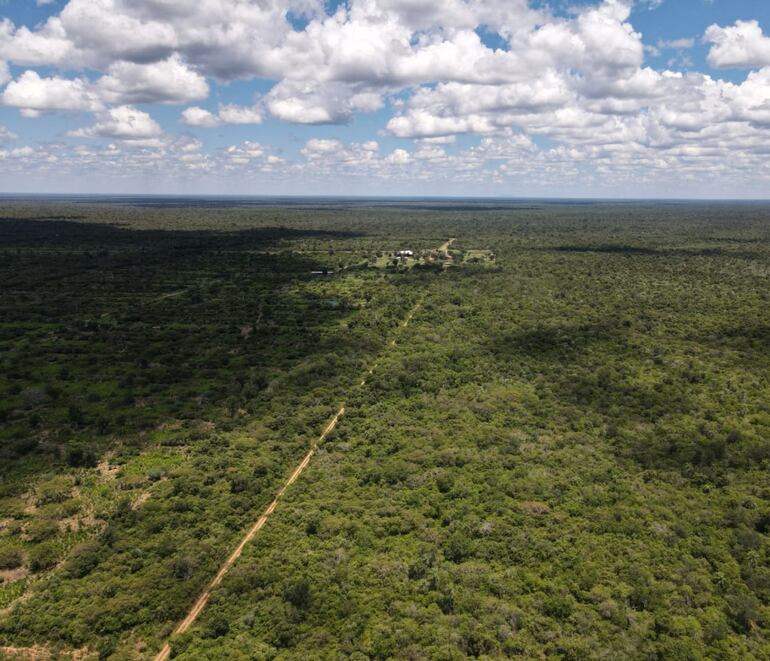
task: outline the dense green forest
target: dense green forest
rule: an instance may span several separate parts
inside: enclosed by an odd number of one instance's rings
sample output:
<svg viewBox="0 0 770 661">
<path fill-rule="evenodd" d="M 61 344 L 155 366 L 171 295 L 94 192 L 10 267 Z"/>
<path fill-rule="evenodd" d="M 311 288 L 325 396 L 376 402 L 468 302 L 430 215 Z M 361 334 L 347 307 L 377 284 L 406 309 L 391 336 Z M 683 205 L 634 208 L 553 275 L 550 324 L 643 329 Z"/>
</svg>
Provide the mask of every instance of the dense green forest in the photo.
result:
<svg viewBox="0 0 770 661">
<path fill-rule="evenodd" d="M 171 639 L 175 659 L 541 659 L 769 659 L 770 643 L 770 206 L 763 204 L 307 201 L 283 205 L 233 200 L 5 200 L 0 211 L 0 648 L 46 647 L 54 657 L 78 650 L 84 658 L 151 659 L 341 405 L 346 414 L 219 587 L 189 632 Z M 440 263 L 383 259 L 403 249 L 428 254 L 454 239 Z"/>
</svg>

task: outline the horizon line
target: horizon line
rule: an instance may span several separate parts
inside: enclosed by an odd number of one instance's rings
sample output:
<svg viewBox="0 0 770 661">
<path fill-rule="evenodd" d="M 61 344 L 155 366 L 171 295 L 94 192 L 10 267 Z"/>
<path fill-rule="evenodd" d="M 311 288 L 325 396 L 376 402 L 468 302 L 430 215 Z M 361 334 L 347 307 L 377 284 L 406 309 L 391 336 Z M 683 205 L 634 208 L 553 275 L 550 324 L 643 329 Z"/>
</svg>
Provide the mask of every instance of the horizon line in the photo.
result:
<svg viewBox="0 0 770 661">
<path fill-rule="evenodd" d="M 770 198 L 732 197 L 638 197 L 612 196 L 608 197 L 592 196 L 502 196 L 480 195 L 405 195 L 385 194 L 381 195 L 285 194 L 191 193 L 124 193 L 110 192 L 100 193 L 92 192 L 84 193 L 62 192 L 0 192 L 0 199 L 72 198 L 121 199 L 131 198 L 140 199 L 202 199 L 263 200 L 319 200 L 338 201 L 342 200 L 361 201 L 495 201 L 519 202 L 536 201 L 585 202 L 589 201 L 600 202 L 695 202 L 712 203 L 716 202 L 751 203 L 770 203 Z"/>
</svg>

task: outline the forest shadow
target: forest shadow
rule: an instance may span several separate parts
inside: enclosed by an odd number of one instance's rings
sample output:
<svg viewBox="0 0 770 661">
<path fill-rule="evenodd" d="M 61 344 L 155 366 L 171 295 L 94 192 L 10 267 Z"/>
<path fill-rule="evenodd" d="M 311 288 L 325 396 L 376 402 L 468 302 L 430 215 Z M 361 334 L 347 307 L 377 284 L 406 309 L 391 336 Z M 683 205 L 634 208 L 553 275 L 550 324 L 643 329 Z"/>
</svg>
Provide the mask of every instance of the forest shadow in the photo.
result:
<svg viewBox="0 0 770 661">
<path fill-rule="evenodd" d="M 617 327 L 604 323 L 591 323 L 589 324 L 563 324 L 520 329 L 512 333 L 500 335 L 493 339 L 489 347 L 492 352 L 502 358 L 513 359 L 520 357 L 528 357 L 536 360 L 559 361 L 569 360 L 595 343 L 610 341 L 617 338 L 619 331 Z"/>
<path fill-rule="evenodd" d="M 344 305 L 329 305 L 329 296 L 295 284 L 310 280 L 319 263 L 306 254 L 259 252 L 289 238 L 349 238 L 354 234 L 274 227 L 230 232 L 142 230 L 57 219 L 0 219 L 0 247 L 5 249 L 0 271 L 5 290 L 0 307 L 0 427 L 0 493 L 17 488 L 2 484 L 5 477 L 48 472 L 56 462 L 91 463 L 108 447 L 116 434 L 150 434 L 166 419 L 192 420 L 213 415 L 209 410 L 237 410 L 258 399 L 278 382 L 295 389 L 293 368 L 304 362 L 317 371 L 336 364 L 335 358 L 366 352 L 370 339 L 358 333 L 327 333 L 324 329 L 339 328 L 352 311 Z M 33 440 L 43 434 L 46 444 Z M 17 471 L 20 461 L 28 468 Z"/>
<path fill-rule="evenodd" d="M 757 259 L 761 257 L 760 253 L 752 251 L 737 251 L 720 248 L 704 248 L 700 249 L 670 248 L 665 249 L 641 246 L 635 246 L 623 244 L 598 244 L 596 245 L 565 245 L 533 248 L 536 250 L 546 252 L 614 254 L 637 256 L 686 257 L 737 257 L 747 259 Z"/>
<path fill-rule="evenodd" d="M 217 229 L 203 230 L 137 229 L 121 224 L 78 222 L 82 217 L 74 216 L 59 218 L 41 216 L 36 218 L 0 218 L 0 247 L 53 247 L 70 248 L 74 246 L 88 246 L 94 248 L 113 246 L 118 247 L 134 246 L 147 248 L 156 244 L 203 248 L 213 250 L 237 248 L 248 249 L 273 246 L 284 240 L 317 239 L 349 239 L 364 236 L 360 233 L 337 230 L 300 229 L 278 226 L 235 230 Z"/>
<path fill-rule="evenodd" d="M 736 350 L 750 352 L 752 362 L 756 362 L 755 353 L 759 347 L 770 354 L 770 324 L 757 323 L 753 324 L 735 325 L 726 326 L 711 334 L 698 336 L 698 342 L 710 346 L 727 345 Z"/>
<path fill-rule="evenodd" d="M 498 337 L 491 345 L 491 349 L 501 360 L 516 361 L 547 374 L 551 392 L 559 401 L 606 416 L 652 422 L 665 415 L 686 412 L 691 408 L 689 392 L 677 381 L 663 382 L 648 385 L 636 383 L 624 367 L 628 357 L 628 349 L 622 327 L 609 323 L 544 326 L 522 330 Z"/>
</svg>

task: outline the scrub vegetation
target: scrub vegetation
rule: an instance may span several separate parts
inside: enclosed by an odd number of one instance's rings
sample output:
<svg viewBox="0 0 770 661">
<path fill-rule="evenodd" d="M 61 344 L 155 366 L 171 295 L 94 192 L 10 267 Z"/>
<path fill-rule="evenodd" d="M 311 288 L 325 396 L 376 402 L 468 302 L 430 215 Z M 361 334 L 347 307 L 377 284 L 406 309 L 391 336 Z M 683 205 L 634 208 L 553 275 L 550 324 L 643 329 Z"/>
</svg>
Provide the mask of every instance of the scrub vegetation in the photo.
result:
<svg viewBox="0 0 770 661">
<path fill-rule="evenodd" d="M 339 408 L 347 412 L 220 585 L 192 629 L 170 641 L 176 659 L 433 659 L 496 658 L 766 659 L 770 652 L 770 206 L 754 204 L 308 202 L 283 205 L 225 201 L 131 200 L 2 200 L 0 212 L 0 645 L 80 651 L 95 658 L 152 658 Z"/>
</svg>

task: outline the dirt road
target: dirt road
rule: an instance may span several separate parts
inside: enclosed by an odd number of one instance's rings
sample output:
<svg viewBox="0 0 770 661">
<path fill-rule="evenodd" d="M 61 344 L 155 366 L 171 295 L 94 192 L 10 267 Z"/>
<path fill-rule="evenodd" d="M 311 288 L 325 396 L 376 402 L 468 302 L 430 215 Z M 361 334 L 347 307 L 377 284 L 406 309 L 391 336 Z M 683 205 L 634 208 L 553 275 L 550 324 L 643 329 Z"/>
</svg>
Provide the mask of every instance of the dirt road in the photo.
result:
<svg viewBox="0 0 770 661">
<path fill-rule="evenodd" d="M 201 594 L 185 618 L 179 624 L 174 631 L 174 635 L 185 633 L 195 621 L 206 605 L 212 592 L 221 582 L 241 555 L 245 547 L 265 524 L 277 506 L 278 502 L 285 492 L 299 477 L 308 465 L 319 446 L 334 429 L 345 412 L 345 407 L 341 406 L 339 410 L 327 425 L 320 436 L 277 493 L 275 497 L 256 522 L 240 541 L 238 545 L 220 568 L 216 575 Z M 171 645 L 167 642 L 155 658 L 155 661 L 164 661 L 169 658 Z"/>
<path fill-rule="evenodd" d="M 455 238 L 451 238 L 439 247 L 438 252 L 443 252 L 441 253 L 447 254 L 449 249 L 454 241 L 456 240 Z"/>
<path fill-rule="evenodd" d="M 335 428 L 338 422 L 345 412 L 345 407 L 343 404 L 336 414 L 330 421 L 319 437 L 277 493 L 274 499 L 251 528 L 240 541 L 238 545 L 220 568 L 216 575 L 201 594 L 187 615 L 174 630 L 173 635 L 181 634 L 187 631 L 196 620 L 205 607 L 213 591 L 222 581 L 242 553 L 245 547 L 255 536 L 264 525 L 277 506 L 279 501 L 286 491 L 299 477 L 308 465 L 319 446 Z M 425 296 L 422 296 L 409 311 L 400 326 L 402 329 L 407 327 L 424 302 Z M 161 650 L 156 656 L 154 661 L 165 661 L 169 658 L 171 650 L 170 642 L 166 642 Z M 445 253 L 455 239 L 450 239 L 439 249 Z M 376 361 L 371 368 L 366 373 L 371 375 L 377 365 Z M 396 346 L 396 338 L 390 342 L 390 346 Z M 359 385 L 365 385 L 365 377 Z"/>
</svg>

